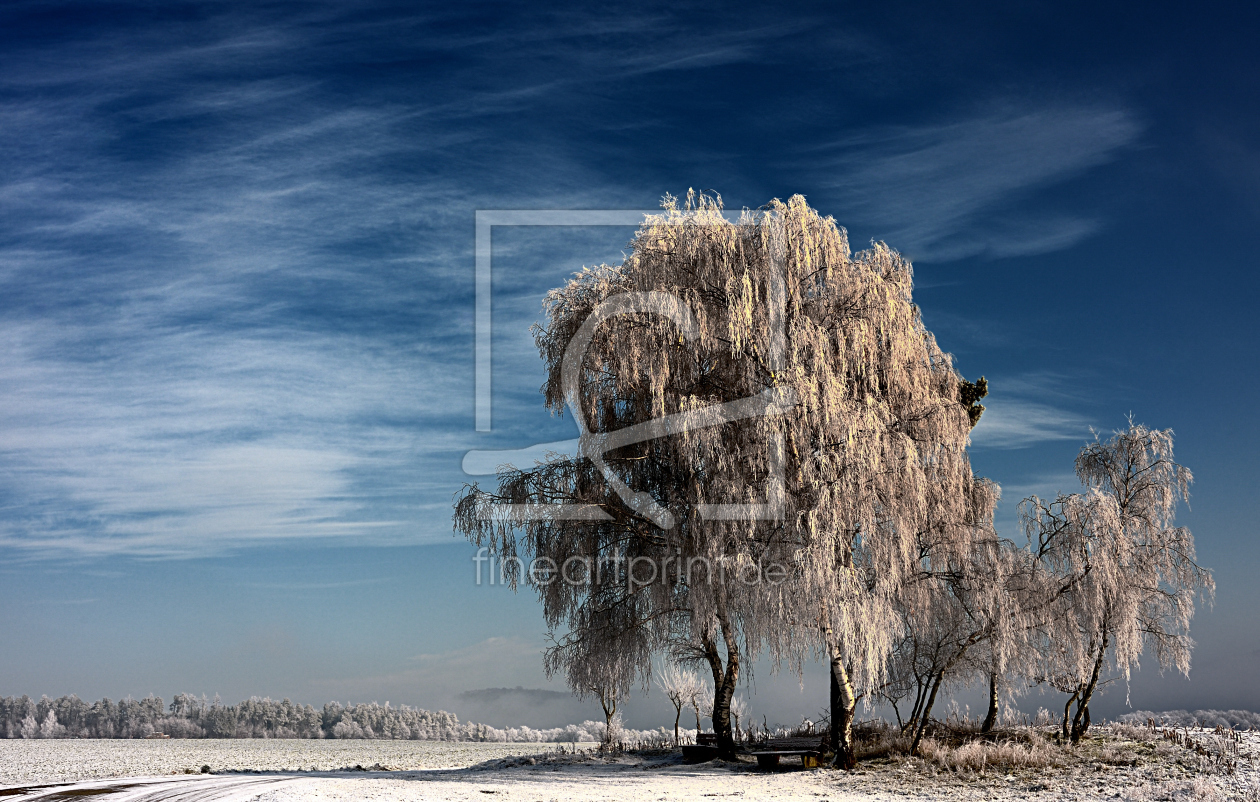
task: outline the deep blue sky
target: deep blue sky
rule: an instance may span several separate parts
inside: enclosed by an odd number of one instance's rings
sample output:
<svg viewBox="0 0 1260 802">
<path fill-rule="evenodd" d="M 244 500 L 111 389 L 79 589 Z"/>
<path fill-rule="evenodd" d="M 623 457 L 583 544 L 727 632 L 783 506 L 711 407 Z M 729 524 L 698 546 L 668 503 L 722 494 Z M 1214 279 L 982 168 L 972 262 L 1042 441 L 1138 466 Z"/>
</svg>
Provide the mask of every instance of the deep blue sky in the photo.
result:
<svg viewBox="0 0 1260 802">
<path fill-rule="evenodd" d="M 1254 536 L 1258 376 L 1250 354 L 1260 232 L 1260 65 L 1255 11 L 1238 6 L 1024 3 L 834 7 L 639 4 L 625 13 L 587 6 L 179 3 L 9 3 L 0 8 L 0 647 L 0 694 L 165 695 L 178 691 L 425 704 L 492 721 L 515 716 L 540 724 L 592 713 L 535 694 L 508 715 L 460 693 L 496 686 L 546 687 L 538 663 L 543 621 L 532 599 L 473 584 L 472 550 L 451 536 L 450 507 L 467 449 L 520 447 L 575 434 L 541 408 L 539 364 L 528 333 L 544 293 L 582 265 L 619 260 L 631 228 L 496 229 L 494 256 L 495 433 L 473 432 L 473 222 L 476 209 L 644 209 L 691 187 L 719 191 L 732 209 L 798 193 L 848 228 L 855 247 L 880 238 L 913 258 L 924 319 L 965 375 L 990 378 L 989 410 L 975 433 L 974 466 L 1003 485 L 1002 532 L 1015 537 L 1014 504 L 1025 495 L 1075 489 L 1071 460 L 1093 426 L 1106 432 L 1134 419 L 1177 431 L 1177 455 L 1197 476 L 1188 523 L 1219 583 L 1218 606 L 1195 619 L 1198 648 L 1191 680 L 1160 679 L 1151 660 L 1132 686 L 1134 707 L 1260 707 L 1260 548 Z M 753 710 L 787 722 L 826 703 L 816 679 L 775 678 L 759 669 Z M 656 698 L 626 710 L 635 725 L 663 723 Z M 1123 687 L 1103 698 L 1105 713 L 1123 708 Z M 1062 703 L 1033 693 L 1025 707 Z"/>
</svg>

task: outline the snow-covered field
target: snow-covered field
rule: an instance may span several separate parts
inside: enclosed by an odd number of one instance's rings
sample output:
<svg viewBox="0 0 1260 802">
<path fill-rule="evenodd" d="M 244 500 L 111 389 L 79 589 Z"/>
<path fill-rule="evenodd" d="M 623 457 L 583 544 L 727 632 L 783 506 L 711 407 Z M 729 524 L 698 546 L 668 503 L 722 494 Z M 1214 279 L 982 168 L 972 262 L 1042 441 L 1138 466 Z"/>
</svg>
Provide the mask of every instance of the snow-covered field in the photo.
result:
<svg viewBox="0 0 1260 802">
<path fill-rule="evenodd" d="M 529 743 L 470 743 L 429 741 L 254 739 L 86 740 L 0 740 L 0 787 L 32 782 L 50 782 L 98 778 L 167 775 L 188 770 L 198 772 L 206 764 L 214 771 L 331 771 L 378 764 L 393 769 L 409 770 L 465 767 L 488 760 L 558 750 L 556 745 Z"/>
<path fill-rule="evenodd" d="M 951 802 L 1036 800 L 1051 801 L 1115 799 L 1124 802 L 1156 802 L 1160 800 L 1260 800 L 1260 733 L 1244 733 L 1234 774 L 1208 771 L 1193 753 L 1158 742 L 1148 748 L 1116 741 L 1083 747 L 1071 765 L 1015 769 L 946 770 L 929 760 L 895 757 L 866 760 L 854 774 L 827 769 L 762 772 L 750 764 L 685 765 L 675 755 L 627 755 L 612 759 L 558 754 L 554 746 L 485 743 L 276 741 L 0 741 L 1 794 L 6 799 L 67 799 L 87 795 L 115 802 L 170 800 L 259 800 L 270 802 L 377 800 L 484 800 L 490 798 L 529 800 L 705 800 L 726 797 L 787 801 L 925 799 Z M 148 779 L 97 780 L 72 786 L 35 784 L 78 777 L 103 776 L 110 772 L 120 777 L 166 774 Z M 356 764 L 364 767 L 387 766 L 395 771 L 335 771 Z M 204 764 L 214 766 L 215 775 L 184 775 Z M 1129 766 L 1122 759 L 1131 749 L 1139 756 Z M 1193 733 L 1202 741 L 1209 733 Z"/>
</svg>

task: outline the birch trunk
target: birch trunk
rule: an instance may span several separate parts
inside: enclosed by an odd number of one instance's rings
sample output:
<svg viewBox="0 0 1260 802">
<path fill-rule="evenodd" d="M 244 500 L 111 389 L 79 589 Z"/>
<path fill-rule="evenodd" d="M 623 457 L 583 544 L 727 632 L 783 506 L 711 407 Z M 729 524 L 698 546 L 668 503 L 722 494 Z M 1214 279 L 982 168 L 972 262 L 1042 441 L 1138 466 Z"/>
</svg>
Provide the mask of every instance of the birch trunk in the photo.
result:
<svg viewBox="0 0 1260 802">
<path fill-rule="evenodd" d="M 998 690 L 998 676 L 996 672 L 991 672 L 989 686 L 989 702 L 987 714 L 982 724 L 981 729 L 982 734 L 991 732 L 996 724 L 998 712 L 998 703 L 999 699 Z"/>
<path fill-rule="evenodd" d="M 1079 688 L 1071 696 L 1066 703 L 1061 727 L 1062 739 L 1066 742 L 1070 737 L 1070 730 L 1069 726 L 1070 712 L 1072 704 L 1079 698 L 1080 692 Z"/>
<path fill-rule="evenodd" d="M 852 771 L 856 766 L 856 755 L 852 730 L 852 725 L 856 701 L 856 697 L 849 675 L 839 651 L 835 646 L 829 646 L 831 670 L 831 730 L 830 737 L 835 756 L 833 766 Z"/>
<path fill-rule="evenodd" d="M 714 679 L 714 700 L 711 718 L 719 749 L 719 754 L 722 758 L 732 760 L 736 758 L 736 747 L 731 725 L 730 705 L 739 676 L 740 664 L 740 654 L 736 638 L 724 616 L 719 616 L 719 623 L 727 652 L 724 662 L 715 641 L 709 636 L 702 636 L 702 645 Z"/>
<path fill-rule="evenodd" d="M 1088 729 L 1090 725 L 1088 706 L 1096 689 L 1109 644 L 1109 636 L 1105 633 L 1093 667 L 1089 681 L 1081 692 L 1071 726 L 1070 739 L 1072 744 L 1077 744 Z"/>
<path fill-rule="evenodd" d="M 911 755 L 918 755 L 920 746 L 928 723 L 930 719 L 930 713 L 943 680 L 944 669 L 936 674 L 932 684 L 931 690 L 913 740 L 910 751 Z"/>
</svg>

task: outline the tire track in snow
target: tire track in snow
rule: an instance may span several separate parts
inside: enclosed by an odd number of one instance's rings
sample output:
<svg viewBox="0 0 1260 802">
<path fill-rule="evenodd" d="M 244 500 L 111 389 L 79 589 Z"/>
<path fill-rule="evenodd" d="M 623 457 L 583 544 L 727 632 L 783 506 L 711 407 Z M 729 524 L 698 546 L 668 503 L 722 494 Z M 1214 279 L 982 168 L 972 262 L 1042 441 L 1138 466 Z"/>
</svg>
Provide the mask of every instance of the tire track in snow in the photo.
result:
<svg viewBox="0 0 1260 802">
<path fill-rule="evenodd" d="M 297 783 L 301 778 L 283 775 L 262 777 L 222 776 L 211 775 L 173 778 L 132 778 L 49 785 L 30 785 L 0 789 L 0 798 L 17 802 L 65 802 L 72 800 L 87 802 L 198 802 L 242 802 L 256 798 L 263 793 Z"/>
</svg>

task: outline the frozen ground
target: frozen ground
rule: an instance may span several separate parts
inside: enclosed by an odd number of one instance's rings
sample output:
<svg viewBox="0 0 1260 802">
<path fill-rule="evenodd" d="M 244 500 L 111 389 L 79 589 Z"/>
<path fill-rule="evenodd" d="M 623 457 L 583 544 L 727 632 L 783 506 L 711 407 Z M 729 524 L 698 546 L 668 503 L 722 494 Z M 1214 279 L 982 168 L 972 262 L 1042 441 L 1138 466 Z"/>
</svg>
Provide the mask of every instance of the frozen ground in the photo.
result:
<svg viewBox="0 0 1260 802">
<path fill-rule="evenodd" d="M 613 760 L 556 754 L 553 747 L 524 744 L 450 744 L 415 742 L 211 741 L 132 742 L 94 741 L 0 742 L 0 764 L 11 777 L 15 760 L 24 761 L 23 775 L 46 780 L 74 776 L 73 759 L 85 760 L 81 776 L 119 759 L 135 774 L 166 759 L 176 772 L 217 757 L 221 774 L 171 776 L 36 787 L 29 780 L 19 788 L 0 789 L 0 799 L 63 800 L 87 796 L 109 802 L 155 802 L 161 800 L 259 800 L 265 802 L 376 800 L 605 800 L 609 801 L 743 799 L 832 801 L 914 799 L 966 802 L 973 800 L 1060 802 L 1103 799 L 1138 802 L 1228 799 L 1260 801 L 1260 773 L 1257 769 L 1260 733 L 1245 733 L 1235 775 L 1204 773 L 1190 755 L 1136 760 L 1136 765 L 1109 765 L 1086 757 L 1069 767 L 951 772 L 924 761 L 899 757 L 870 760 L 853 774 L 831 770 L 762 772 L 747 764 L 684 765 L 673 756 L 626 756 Z M 294 772 L 294 766 L 392 766 L 391 758 L 406 771 Z M 553 750 L 535 759 L 505 756 L 540 751 Z M 271 769 L 263 774 L 241 772 L 247 769 Z"/>
<path fill-rule="evenodd" d="M 377 764 L 393 769 L 413 770 L 465 767 L 488 760 L 558 750 L 556 745 L 529 743 L 470 743 L 425 741 L 255 739 L 85 740 L 0 740 L 0 787 L 31 782 L 52 782 L 96 778 L 149 776 L 198 771 L 205 764 L 215 771 L 334 771 L 359 765 L 367 767 Z"/>
</svg>

